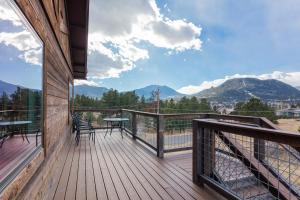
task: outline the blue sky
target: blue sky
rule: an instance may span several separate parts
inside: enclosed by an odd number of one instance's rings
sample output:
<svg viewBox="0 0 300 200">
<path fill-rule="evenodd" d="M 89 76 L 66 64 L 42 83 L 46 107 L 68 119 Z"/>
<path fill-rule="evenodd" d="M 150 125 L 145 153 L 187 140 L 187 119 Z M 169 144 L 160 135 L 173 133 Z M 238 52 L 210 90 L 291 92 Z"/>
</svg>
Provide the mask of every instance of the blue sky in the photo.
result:
<svg viewBox="0 0 300 200">
<path fill-rule="evenodd" d="M 123 90 L 129 90 L 151 84 L 167 85 L 186 93 L 193 91 L 198 91 L 209 86 L 219 84 L 231 77 L 248 76 L 260 78 L 275 78 L 293 85 L 300 85 L 299 77 L 300 65 L 299 49 L 300 45 L 300 1 L 294 0 L 281 1 L 263 0 L 240 1 L 228 0 L 219 1 L 215 0 L 164 0 L 154 2 L 158 8 L 159 15 L 170 20 L 184 20 L 187 24 L 191 23 L 195 26 L 201 28 L 201 34 L 195 34 L 193 38 L 185 38 L 188 40 L 199 39 L 202 47 L 198 49 L 190 46 L 181 51 L 177 51 L 167 45 L 160 47 L 153 42 L 146 40 L 134 44 L 138 47 L 147 50 L 148 54 L 147 58 L 134 61 L 134 67 L 128 70 L 124 70 L 115 77 L 88 78 L 91 84 L 96 83 L 102 86 L 111 87 Z M 93 27 L 105 27 L 105 34 L 101 34 L 101 28 L 94 32 L 100 31 L 99 37 L 105 38 L 110 29 L 107 24 L 118 24 L 114 18 L 101 21 L 93 22 L 95 15 L 92 8 L 90 28 L 93 34 Z M 114 0 L 110 3 L 102 3 L 98 1 L 91 1 L 92 5 L 105 14 L 112 12 L 100 10 L 110 6 L 118 7 L 120 1 Z M 131 19 L 121 12 L 117 14 L 123 19 L 122 23 L 134 25 Z M 91 60 L 90 67 L 106 69 L 106 63 L 99 61 L 95 66 Z M 124 36 L 124 40 L 128 40 L 120 29 L 119 38 Z M 109 42 L 114 43 L 114 39 L 108 38 Z M 138 0 L 132 0 L 129 2 L 142 2 Z M 130 13 L 135 14 L 134 8 Z M 137 10 L 136 15 L 140 14 Z M 92 76 L 93 72 L 88 75 Z"/>
<path fill-rule="evenodd" d="M 152 84 L 167 85 L 181 92 L 189 94 L 194 93 L 212 86 L 216 86 L 231 78 L 240 77 L 254 77 L 262 79 L 274 78 L 295 86 L 300 85 L 300 58 L 299 54 L 300 40 L 300 0 L 253 0 L 247 1 L 221 0 L 127 0 L 125 5 L 123 0 L 90 0 L 89 54 L 88 61 L 88 81 L 76 81 L 76 84 L 85 84 L 101 86 L 123 90 L 130 90 Z M 25 27 L 20 24 L 20 19 L 10 13 L 11 9 L 0 2 L 0 64 L 1 70 L 0 79 L 32 87 L 36 87 L 41 81 L 41 47 L 34 37 L 24 31 Z"/>
</svg>

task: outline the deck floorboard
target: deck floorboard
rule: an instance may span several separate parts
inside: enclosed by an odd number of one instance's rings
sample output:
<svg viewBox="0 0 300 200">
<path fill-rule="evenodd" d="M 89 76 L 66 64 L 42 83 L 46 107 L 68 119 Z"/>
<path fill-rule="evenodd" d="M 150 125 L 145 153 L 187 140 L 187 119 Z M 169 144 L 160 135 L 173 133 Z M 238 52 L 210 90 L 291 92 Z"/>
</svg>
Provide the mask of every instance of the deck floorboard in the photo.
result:
<svg viewBox="0 0 300 200">
<path fill-rule="evenodd" d="M 57 188 L 48 195 L 54 199 L 75 199 L 79 200 L 84 199 L 91 200 L 95 199 L 112 200 L 134 199 L 132 200 L 163 199 L 189 200 L 198 199 L 202 200 L 218 199 L 218 196 L 206 188 L 200 188 L 193 183 L 190 171 L 192 165 L 190 151 L 184 155 L 179 154 L 177 155 L 168 156 L 164 159 L 157 158 L 154 153 L 148 150 L 138 142 L 133 140 L 128 136 L 124 136 L 124 140 L 119 133 L 113 132 L 111 136 L 104 137 L 104 131 L 100 130 L 96 132 L 96 139 L 95 143 L 86 136 L 82 136 L 78 147 L 74 142 L 66 143 L 69 147 L 64 149 L 68 152 L 62 153 L 64 160 L 58 162 L 56 167 L 60 173 L 60 178 L 55 183 Z"/>
</svg>

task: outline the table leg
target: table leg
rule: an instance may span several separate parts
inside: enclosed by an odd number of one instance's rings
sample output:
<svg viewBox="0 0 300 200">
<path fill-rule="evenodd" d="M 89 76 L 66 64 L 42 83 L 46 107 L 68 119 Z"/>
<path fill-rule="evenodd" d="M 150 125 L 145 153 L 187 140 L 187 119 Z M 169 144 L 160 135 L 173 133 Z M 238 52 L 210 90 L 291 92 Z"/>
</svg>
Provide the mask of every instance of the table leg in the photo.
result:
<svg viewBox="0 0 300 200">
<path fill-rule="evenodd" d="M 26 132 L 26 127 L 25 125 L 23 132 L 24 130 L 23 134 L 24 132 L 25 139 L 26 139 L 28 143 L 30 143 Z"/>
<path fill-rule="evenodd" d="M 109 122 L 107 120 L 106 125 L 106 132 L 104 138 L 105 138 L 108 132 L 109 126 L 108 128 Z"/>
<path fill-rule="evenodd" d="M 114 126 L 113 122 L 110 122 L 111 124 L 110 134 L 111 136 Z"/>
<path fill-rule="evenodd" d="M 121 136 L 123 140 L 123 121 L 120 122 Z"/>
</svg>

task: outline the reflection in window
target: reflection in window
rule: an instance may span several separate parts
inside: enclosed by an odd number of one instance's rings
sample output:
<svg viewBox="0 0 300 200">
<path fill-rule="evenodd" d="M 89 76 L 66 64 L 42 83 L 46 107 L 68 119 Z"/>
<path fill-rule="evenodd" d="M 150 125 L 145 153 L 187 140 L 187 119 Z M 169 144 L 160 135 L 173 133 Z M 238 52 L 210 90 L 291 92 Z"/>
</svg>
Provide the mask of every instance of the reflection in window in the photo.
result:
<svg viewBox="0 0 300 200">
<path fill-rule="evenodd" d="M 21 13 L 14 4 L 8 1 L 0 0 L 0 93 L 0 186 L 5 182 L 6 178 L 16 174 L 21 164 L 26 159 L 41 145 L 42 121 L 42 75 L 43 69 L 42 65 L 43 55 L 43 47 L 42 43 Z"/>
</svg>

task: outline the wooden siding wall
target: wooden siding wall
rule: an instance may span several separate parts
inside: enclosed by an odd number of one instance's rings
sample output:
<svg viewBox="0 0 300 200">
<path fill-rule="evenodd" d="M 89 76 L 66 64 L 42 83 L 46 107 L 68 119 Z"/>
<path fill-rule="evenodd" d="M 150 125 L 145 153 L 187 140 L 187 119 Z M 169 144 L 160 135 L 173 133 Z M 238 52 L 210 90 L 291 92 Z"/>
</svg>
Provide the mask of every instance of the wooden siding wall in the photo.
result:
<svg viewBox="0 0 300 200">
<path fill-rule="evenodd" d="M 65 0 L 44 0 L 40 1 L 36 0 L 16 0 L 16 2 L 44 43 L 44 127 L 43 150 L 42 155 L 37 155 L 17 177 L 2 193 L 0 199 L 44 199 L 47 195 L 47 191 L 52 190 L 52 183 L 55 182 L 53 174 L 55 170 L 51 168 L 55 162 L 57 162 L 61 148 L 70 134 L 70 126 L 68 122 L 68 116 L 69 112 L 68 105 L 68 100 L 69 82 L 73 81 L 72 75 L 68 35 L 68 29 L 65 10 Z"/>
</svg>

